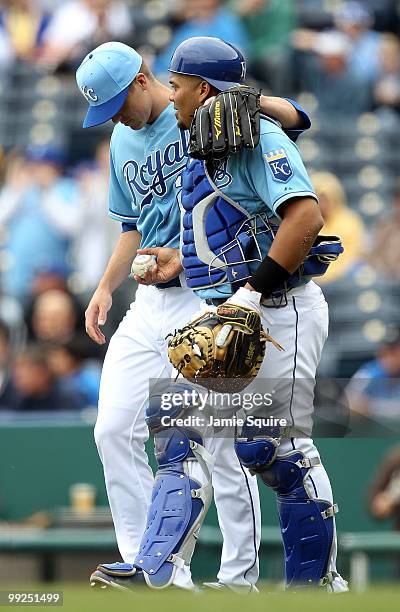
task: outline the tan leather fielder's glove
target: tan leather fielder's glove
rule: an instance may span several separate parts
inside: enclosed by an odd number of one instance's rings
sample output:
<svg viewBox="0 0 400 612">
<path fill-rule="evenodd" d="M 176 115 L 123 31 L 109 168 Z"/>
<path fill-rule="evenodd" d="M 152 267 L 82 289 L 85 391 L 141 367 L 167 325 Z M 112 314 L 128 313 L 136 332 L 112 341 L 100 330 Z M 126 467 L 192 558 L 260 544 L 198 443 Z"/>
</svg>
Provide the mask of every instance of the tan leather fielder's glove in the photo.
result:
<svg viewBox="0 0 400 612">
<path fill-rule="evenodd" d="M 263 330 L 259 313 L 257 311 L 230 303 L 224 303 L 218 307 L 215 313 L 207 312 L 174 334 L 170 339 L 168 345 L 168 355 L 171 362 L 178 371 L 186 378 L 214 391 L 226 392 L 241 391 L 256 377 L 264 358 L 267 340 L 271 342 L 282 351 L 281 346 L 277 343 Z"/>
</svg>

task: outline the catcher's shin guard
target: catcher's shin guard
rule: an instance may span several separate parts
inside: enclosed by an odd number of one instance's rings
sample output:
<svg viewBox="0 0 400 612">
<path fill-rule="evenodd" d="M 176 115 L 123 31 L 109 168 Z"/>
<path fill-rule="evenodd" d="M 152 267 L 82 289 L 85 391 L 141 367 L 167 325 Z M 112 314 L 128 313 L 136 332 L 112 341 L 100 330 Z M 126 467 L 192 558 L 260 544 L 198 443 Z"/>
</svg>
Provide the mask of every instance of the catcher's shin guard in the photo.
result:
<svg viewBox="0 0 400 612">
<path fill-rule="evenodd" d="M 331 557 L 335 539 L 335 527 L 334 516 L 338 511 L 338 506 L 326 500 L 310 497 L 304 484 L 310 468 L 320 464 L 319 457 L 307 458 L 301 451 L 293 451 L 277 458 L 275 462 L 265 471 L 260 474 L 264 483 L 276 491 L 278 510 L 285 552 L 285 578 L 287 587 L 312 586 L 324 586 L 334 581 L 337 576 L 336 572 L 329 572 L 328 567 Z"/>
<path fill-rule="evenodd" d="M 320 464 L 319 457 L 307 458 L 301 451 L 295 451 L 274 458 L 274 441 L 266 439 L 236 441 L 236 451 L 240 461 L 253 472 L 259 474 L 264 483 L 277 493 L 277 503 L 285 553 L 285 581 L 287 587 L 324 586 L 338 579 L 344 583 L 343 579 L 335 572 L 327 570 L 329 565 L 336 539 L 334 517 L 338 510 L 337 505 L 326 500 L 310 497 L 304 484 L 310 468 Z"/>
<path fill-rule="evenodd" d="M 157 411 L 157 399 L 153 398 L 148 411 L 148 424 L 155 437 L 155 450 L 158 466 L 150 509 L 148 514 L 147 525 L 134 566 L 143 570 L 144 577 L 148 586 L 155 589 L 162 589 L 172 585 L 177 568 L 190 563 L 200 528 L 211 501 L 212 495 L 210 469 L 214 460 L 204 447 L 200 432 L 186 428 L 173 427 L 159 431 L 161 408 Z M 198 460 L 206 479 L 203 484 L 189 475 L 190 471 L 189 463 Z"/>
</svg>

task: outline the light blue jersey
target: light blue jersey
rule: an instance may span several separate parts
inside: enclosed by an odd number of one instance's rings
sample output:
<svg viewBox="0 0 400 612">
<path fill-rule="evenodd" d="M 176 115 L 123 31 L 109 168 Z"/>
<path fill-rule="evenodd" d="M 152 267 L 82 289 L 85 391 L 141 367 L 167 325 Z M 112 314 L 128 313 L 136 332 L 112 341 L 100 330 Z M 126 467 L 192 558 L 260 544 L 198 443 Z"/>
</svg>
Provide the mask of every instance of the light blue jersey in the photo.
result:
<svg viewBox="0 0 400 612">
<path fill-rule="evenodd" d="M 171 103 L 152 124 L 148 124 L 136 132 L 120 123 L 115 126 L 111 139 L 110 162 L 109 215 L 116 220 L 135 226 L 142 236 L 141 247 L 165 246 L 179 248 L 180 220 L 180 210 L 176 199 L 179 188 L 175 183 L 186 164 L 187 156 L 187 133 L 177 127 L 174 108 Z"/>
<path fill-rule="evenodd" d="M 311 197 L 317 199 L 314 190 L 303 163 L 297 145 L 274 123 L 262 118 L 260 132 L 260 142 L 255 150 L 244 150 L 236 155 L 231 156 L 228 161 L 225 176 L 216 177 L 216 183 L 223 193 L 236 201 L 251 214 L 266 212 L 270 218 L 275 217 L 279 220 L 278 207 L 287 200 L 296 197 Z"/>
<path fill-rule="evenodd" d="M 273 121 L 261 119 L 260 142 L 255 150 L 244 150 L 230 157 L 225 168 L 216 173 L 214 181 L 223 194 L 233 200 L 251 216 L 263 213 L 267 215 L 271 223 L 278 226 L 281 221 L 278 208 L 285 202 L 293 198 L 306 197 L 317 198 L 296 145 Z M 201 288 L 195 291 L 202 299 L 224 297 L 228 297 L 232 292 L 231 286 L 225 283 L 213 287 Z M 262 255 L 266 256 L 272 243 L 271 233 L 263 233 L 257 236 Z M 210 238 L 205 235 L 209 231 L 214 231 L 207 222 L 202 225 L 202 236 L 195 232 L 195 240 L 196 250 Z M 254 273 L 261 261 L 252 261 L 249 264 L 250 274 Z M 308 281 L 299 279 L 297 285 Z"/>
<path fill-rule="evenodd" d="M 109 216 L 127 225 L 126 229 L 136 228 L 142 236 L 141 247 L 161 246 L 179 248 L 180 242 L 180 209 L 177 199 L 181 187 L 180 174 L 186 165 L 187 153 L 188 132 L 177 128 L 174 106 L 170 103 L 155 121 L 136 131 L 120 123 L 115 126 L 111 139 L 110 158 Z M 291 145 L 297 153 L 297 149 L 285 134 L 272 123 L 262 120 L 263 133 L 261 138 L 273 139 L 275 134 L 280 134 L 288 150 Z M 229 188 L 238 189 L 241 174 L 232 165 L 231 175 L 235 174 L 235 181 Z M 291 101 L 302 116 L 307 128 L 310 124 L 308 116 L 300 106 Z M 291 137 L 296 138 L 302 130 L 290 130 Z M 247 198 L 251 192 L 244 182 L 242 188 L 246 193 Z M 229 166 L 238 162 L 237 156 L 233 156 Z M 254 204 L 253 195 L 248 202 Z"/>
</svg>

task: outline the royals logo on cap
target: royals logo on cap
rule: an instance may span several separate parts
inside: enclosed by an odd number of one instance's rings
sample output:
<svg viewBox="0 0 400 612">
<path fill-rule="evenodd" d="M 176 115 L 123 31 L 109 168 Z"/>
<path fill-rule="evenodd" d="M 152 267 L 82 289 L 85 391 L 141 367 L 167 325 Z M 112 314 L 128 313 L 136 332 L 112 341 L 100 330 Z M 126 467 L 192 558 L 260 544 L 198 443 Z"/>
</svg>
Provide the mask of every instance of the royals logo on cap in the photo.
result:
<svg viewBox="0 0 400 612">
<path fill-rule="evenodd" d="M 142 58 L 134 49 L 122 43 L 116 42 L 109 42 L 101 45 L 95 49 L 84 58 L 76 73 L 77 84 L 81 92 L 89 104 L 89 108 L 82 127 L 92 127 L 103 123 L 109 120 L 120 111 L 128 95 L 129 88 L 139 71 L 142 63 Z"/>
<path fill-rule="evenodd" d="M 277 149 L 264 154 L 264 156 L 272 173 L 273 179 L 279 182 L 286 182 L 293 176 L 293 172 L 291 166 L 284 149 Z"/>
<path fill-rule="evenodd" d="M 82 85 L 80 88 L 83 95 L 89 103 L 92 102 L 96 102 L 98 101 L 98 97 L 95 93 L 93 89 L 86 86 L 87 85 Z"/>
</svg>

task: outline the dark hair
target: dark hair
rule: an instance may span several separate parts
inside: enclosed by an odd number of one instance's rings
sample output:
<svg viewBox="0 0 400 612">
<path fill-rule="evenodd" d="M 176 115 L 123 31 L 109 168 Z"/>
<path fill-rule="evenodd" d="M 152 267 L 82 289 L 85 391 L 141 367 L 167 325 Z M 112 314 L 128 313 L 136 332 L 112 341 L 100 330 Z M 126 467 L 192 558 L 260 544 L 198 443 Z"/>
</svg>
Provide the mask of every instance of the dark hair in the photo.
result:
<svg viewBox="0 0 400 612">
<path fill-rule="evenodd" d="M 48 360 L 48 348 L 46 345 L 39 343 L 31 343 L 26 346 L 22 351 L 17 354 L 17 359 L 23 359 L 27 360 L 36 365 L 38 365 L 49 369 Z"/>
<path fill-rule="evenodd" d="M 93 355 L 93 351 L 92 347 L 88 337 L 82 334 L 75 334 L 71 339 L 59 345 L 56 345 L 56 348 L 62 348 L 75 360 L 79 362 L 83 361 L 92 357 Z"/>
</svg>

